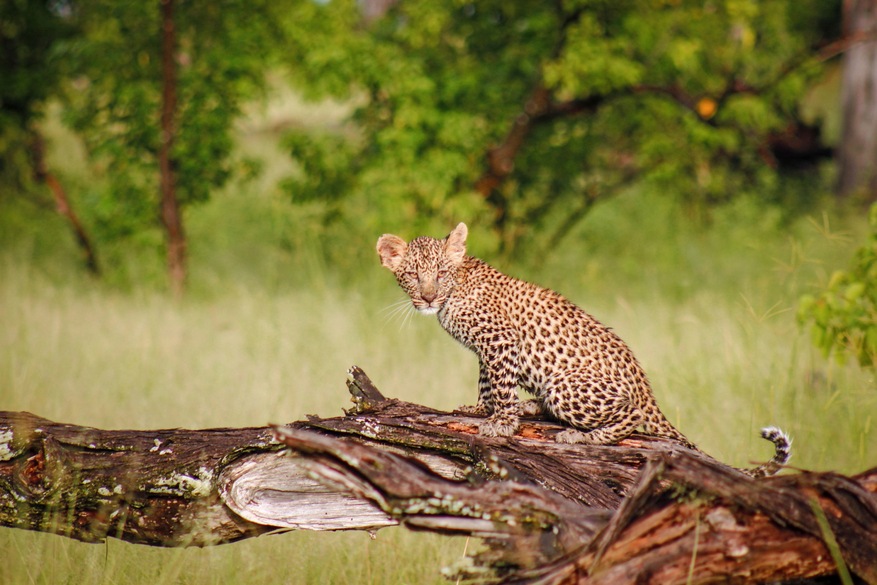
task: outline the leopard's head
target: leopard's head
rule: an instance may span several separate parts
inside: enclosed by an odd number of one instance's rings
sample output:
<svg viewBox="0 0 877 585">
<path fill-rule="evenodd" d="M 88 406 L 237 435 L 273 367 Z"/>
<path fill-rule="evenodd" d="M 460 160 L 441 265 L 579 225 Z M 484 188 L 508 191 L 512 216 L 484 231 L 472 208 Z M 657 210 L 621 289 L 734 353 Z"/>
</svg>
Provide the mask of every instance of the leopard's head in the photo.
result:
<svg viewBox="0 0 877 585">
<path fill-rule="evenodd" d="M 464 260 L 466 248 L 467 226 L 462 222 L 445 238 L 440 240 L 428 237 L 419 237 L 408 243 L 395 235 L 385 234 L 380 237 L 377 243 L 377 250 L 380 256 L 382 265 L 391 270 L 402 288 L 411 297 L 414 307 L 423 314 L 433 314 L 438 312 L 445 303 L 455 287 L 457 272 Z"/>
</svg>

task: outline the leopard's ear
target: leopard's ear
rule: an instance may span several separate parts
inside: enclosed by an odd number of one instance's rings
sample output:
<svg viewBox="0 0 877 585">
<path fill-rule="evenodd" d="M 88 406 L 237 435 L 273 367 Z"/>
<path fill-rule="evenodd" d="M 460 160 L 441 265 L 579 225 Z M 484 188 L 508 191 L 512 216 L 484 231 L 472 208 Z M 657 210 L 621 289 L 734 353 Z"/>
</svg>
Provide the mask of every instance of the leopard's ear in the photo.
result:
<svg viewBox="0 0 877 585">
<path fill-rule="evenodd" d="M 407 243 L 397 236 L 390 234 L 384 234 L 378 240 L 376 249 L 381 259 L 381 264 L 395 273 L 402 261 L 407 250 Z"/>
<path fill-rule="evenodd" d="M 468 232 L 467 226 L 462 222 L 445 238 L 445 251 L 451 261 L 457 265 L 461 264 L 466 251 L 466 246 L 465 244 Z"/>
</svg>

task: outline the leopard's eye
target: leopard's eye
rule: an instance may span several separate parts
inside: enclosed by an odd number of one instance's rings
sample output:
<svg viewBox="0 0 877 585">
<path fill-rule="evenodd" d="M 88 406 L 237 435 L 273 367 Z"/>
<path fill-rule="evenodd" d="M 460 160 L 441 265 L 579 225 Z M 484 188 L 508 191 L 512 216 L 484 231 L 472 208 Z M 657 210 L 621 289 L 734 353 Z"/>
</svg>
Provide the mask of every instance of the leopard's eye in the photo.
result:
<svg viewBox="0 0 877 585">
<path fill-rule="evenodd" d="M 405 276 L 412 279 L 417 279 L 418 277 L 418 273 L 413 271 L 410 271 L 405 273 Z"/>
<path fill-rule="evenodd" d="M 439 270 L 437 274 L 437 277 L 440 279 L 446 278 L 448 274 L 448 271 L 446 270 Z"/>
</svg>

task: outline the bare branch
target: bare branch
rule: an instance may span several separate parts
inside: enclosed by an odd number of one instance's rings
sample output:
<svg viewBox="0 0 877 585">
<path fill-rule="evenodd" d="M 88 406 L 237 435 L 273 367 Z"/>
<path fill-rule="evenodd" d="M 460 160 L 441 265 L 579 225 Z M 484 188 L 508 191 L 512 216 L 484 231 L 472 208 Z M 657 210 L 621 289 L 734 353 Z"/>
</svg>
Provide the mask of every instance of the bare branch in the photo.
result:
<svg viewBox="0 0 877 585">
<path fill-rule="evenodd" d="M 35 127 L 31 129 L 32 145 L 32 153 L 34 168 L 34 174 L 37 180 L 45 184 L 52 193 L 55 199 L 57 211 L 68 220 L 73 230 L 80 248 L 84 254 L 87 269 L 95 276 L 100 276 L 100 269 L 95 250 L 83 226 L 71 205 L 65 189 L 55 175 L 49 171 L 45 158 L 45 142 L 39 129 Z"/>
</svg>

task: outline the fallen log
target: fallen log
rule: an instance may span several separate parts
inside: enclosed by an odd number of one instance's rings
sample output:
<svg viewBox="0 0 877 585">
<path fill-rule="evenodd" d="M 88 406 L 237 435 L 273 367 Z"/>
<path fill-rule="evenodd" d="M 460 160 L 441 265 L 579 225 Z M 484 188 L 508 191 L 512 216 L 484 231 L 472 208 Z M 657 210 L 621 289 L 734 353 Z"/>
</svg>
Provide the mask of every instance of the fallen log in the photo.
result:
<svg viewBox="0 0 877 585">
<path fill-rule="evenodd" d="M 56 533 L 92 543 L 111 537 L 157 546 L 206 545 L 225 543 L 278 530 L 376 529 L 399 523 L 411 529 L 480 537 L 484 546 L 447 574 L 515 583 L 642 583 L 779 582 L 836 574 L 847 569 L 866 582 L 877 584 L 877 468 L 852 478 L 829 473 L 802 472 L 756 481 L 725 465 L 664 440 L 635 436 L 616 446 L 565 445 L 552 442 L 562 427 L 547 420 L 524 420 L 520 434 L 510 439 L 477 436 L 478 419 L 383 398 L 360 369 L 352 368 L 348 385 L 357 405 L 343 417 L 317 418 L 269 428 L 141 431 L 108 431 L 55 423 L 27 413 L 0 413 L 0 525 Z"/>
<path fill-rule="evenodd" d="M 399 523 L 399 519 L 380 511 L 374 504 L 314 480 L 308 457 L 286 457 L 271 428 L 136 431 L 95 429 L 53 422 L 28 413 L 0 412 L 0 525 L 53 532 L 88 542 L 101 542 L 108 536 L 155 546 L 206 545 L 230 542 L 278 529 L 374 529 Z M 589 447 L 580 449 L 547 441 L 563 427 L 546 421 L 527 422 L 521 440 L 481 439 L 477 436 L 477 419 L 445 413 L 414 404 L 382 398 L 361 370 L 354 369 L 349 384 L 358 406 L 347 416 L 294 422 L 289 428 L 313 431 L 413 458 L 444 478 L 485 482 L 493 477 L 538 483 L 554 492 L 601 510 L 616 508 L 649 454 L 648 448 Z M 363 393 L 362 386 L 373 391 L 371 399 Z"/>
</svg>

